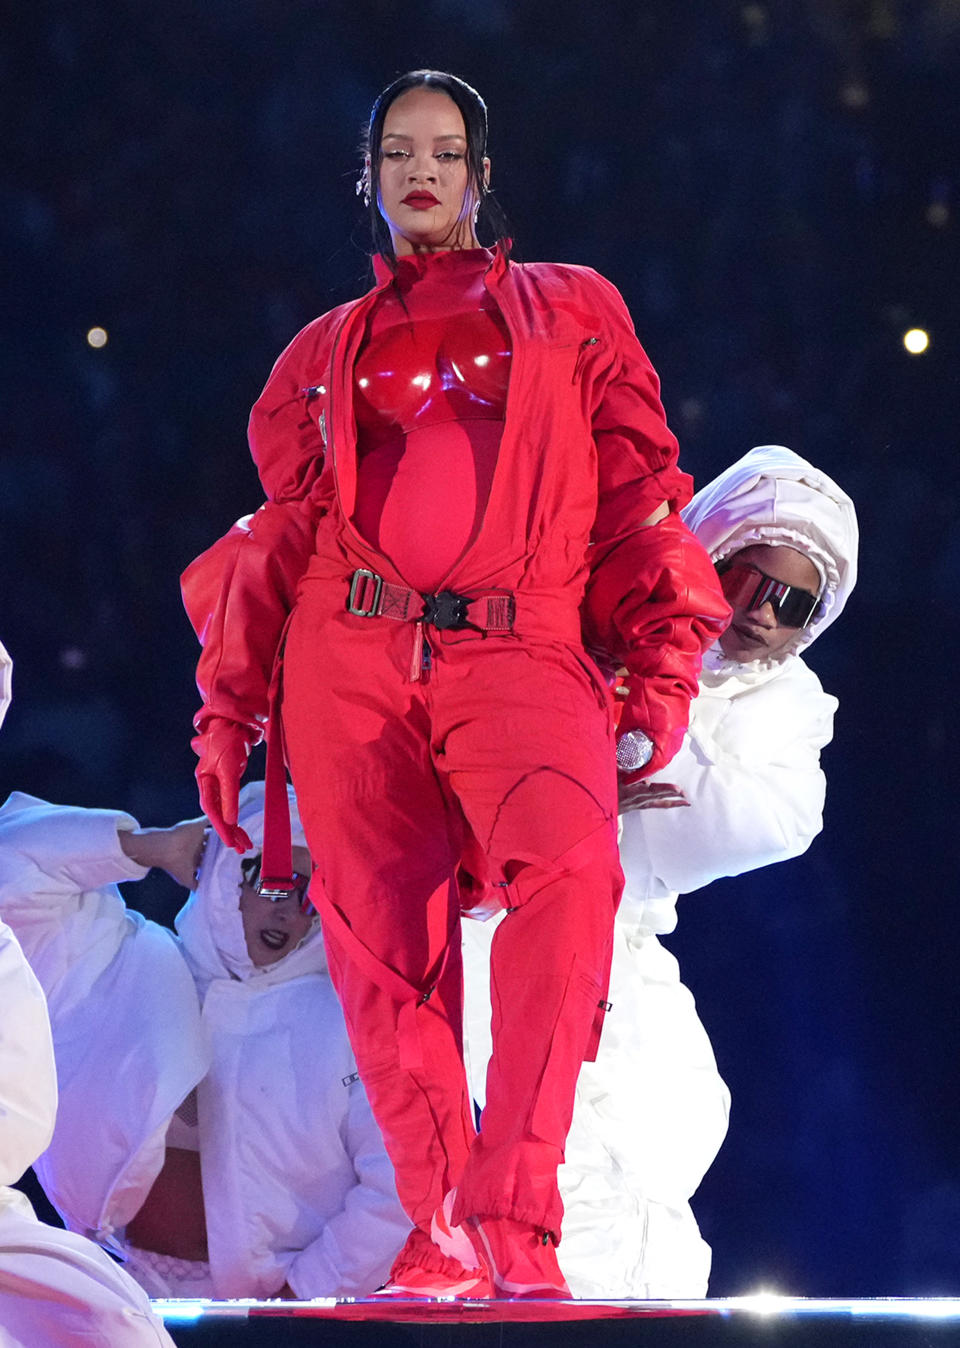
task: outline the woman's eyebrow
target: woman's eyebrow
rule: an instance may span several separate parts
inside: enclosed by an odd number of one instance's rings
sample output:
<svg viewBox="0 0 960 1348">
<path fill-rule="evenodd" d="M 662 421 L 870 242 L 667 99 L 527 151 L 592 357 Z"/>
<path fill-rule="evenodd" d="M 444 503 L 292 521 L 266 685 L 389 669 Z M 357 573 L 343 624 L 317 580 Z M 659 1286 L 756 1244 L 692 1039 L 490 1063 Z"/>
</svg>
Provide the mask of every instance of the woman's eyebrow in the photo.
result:
<svg viewBox="0 0 960 1348">
<path fill-rule="evenodd" d="M 465 137 L 457 133 L 449 133 L 443 135 L 433 136 L 434 141 L 456 140 L 465 141 Z M 410 135 L 405 133 L 385 133 L 381 140 L 396 139 L 410 141 L 414 138 Z"/>
</svg>

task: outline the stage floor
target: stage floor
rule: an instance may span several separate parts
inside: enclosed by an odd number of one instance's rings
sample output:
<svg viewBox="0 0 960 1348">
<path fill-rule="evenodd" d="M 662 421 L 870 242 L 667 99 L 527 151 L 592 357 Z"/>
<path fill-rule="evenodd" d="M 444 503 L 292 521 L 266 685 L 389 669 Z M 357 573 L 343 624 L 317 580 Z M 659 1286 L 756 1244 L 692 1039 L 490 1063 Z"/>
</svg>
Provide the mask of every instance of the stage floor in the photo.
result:
<svg viewBox="0 0 960 1348">
<path fill-rule="evenodd" d="M 154 1301 L 178 1345 L 322 1344 L 329 1348 L 339 1345 L 440 1348 L 454 1342 L 482 1348 L 591 1345 L 689 1345 L 694 1348 L 741 1344 L 842 1346 L 848 1348 L 929 1348 L 960 1344 L 960 1298 L 897 1298 L 826 1300 L 761 1296 L 693 1301 L 550 1301 L 381 1299 L 268 1302 Z"/>
</svg>

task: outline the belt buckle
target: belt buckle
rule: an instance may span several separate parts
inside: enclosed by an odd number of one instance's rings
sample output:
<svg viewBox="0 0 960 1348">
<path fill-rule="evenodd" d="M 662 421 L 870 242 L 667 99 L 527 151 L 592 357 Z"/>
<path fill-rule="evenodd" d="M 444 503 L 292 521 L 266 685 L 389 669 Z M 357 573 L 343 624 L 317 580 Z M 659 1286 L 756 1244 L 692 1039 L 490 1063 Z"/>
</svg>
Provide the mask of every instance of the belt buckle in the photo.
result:
<svg viewBox="0 0 960 1348">
<path fill-rule="evenodd" d="M 361 568 L 354 571 L 351 581 L 347 607 L 347 611 L 357 616 L 376 616 L 383 586 L 383 578 L 369 569 Z M 374 589 L 372 605 L 364 606 L 363 600 L 368 582 L 373 582 Z"/>
<path fill-rule="evenodd" d="M 445 590 L 433 595 L 425 595 L 422 615 L 423 620 L 439 630 L 460 630 L 471 625 L 468 620 L 467 612 L 472 599 L 449 590 Z"/>
</svg>

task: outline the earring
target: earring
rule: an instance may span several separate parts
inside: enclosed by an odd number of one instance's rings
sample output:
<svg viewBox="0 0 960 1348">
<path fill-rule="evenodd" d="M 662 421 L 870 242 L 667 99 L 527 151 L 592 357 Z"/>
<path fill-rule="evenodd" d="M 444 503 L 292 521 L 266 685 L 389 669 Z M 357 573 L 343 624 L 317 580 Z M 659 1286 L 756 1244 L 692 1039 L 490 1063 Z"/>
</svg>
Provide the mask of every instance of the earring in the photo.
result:
<svg viewBox="0 0 960 1348">
<path fill-rule="evenodd" d="M 356 183 L 356 195 L 362 196 L 365 207 L 369 207 L 371 202 L 371 194 L 369 174 L 368 169 L 364 168 Z"/>
</svg>

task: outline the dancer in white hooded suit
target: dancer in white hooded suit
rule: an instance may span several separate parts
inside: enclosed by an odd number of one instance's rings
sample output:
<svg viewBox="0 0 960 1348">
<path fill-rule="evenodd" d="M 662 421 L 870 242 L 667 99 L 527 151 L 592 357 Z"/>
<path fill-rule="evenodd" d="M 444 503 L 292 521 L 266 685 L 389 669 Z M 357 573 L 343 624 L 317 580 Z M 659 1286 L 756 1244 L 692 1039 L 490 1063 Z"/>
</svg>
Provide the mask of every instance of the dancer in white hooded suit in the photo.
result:
<svg viewBox="0 0 960 1348">
<path fill-rule="evenodd" d="M 80 1236 L 38 1221 L 25 1194 L 6 1186 L 18 1179 L 50 1139 L 56 1111 L 57 1090 L 49 1024 L 42 992 L 9 928 L 0 920 L 0 1345 L 4 1348 L 152 1348 L 173 1348 L 173 1343 L 150 1306 L 146 1292 L 97 1246 Z"/>
<path fill-rule="evenodd" d="M 675 929 L 677 894 L 803 853 L 821 828 L 826 781 L 819 764 L 820 749 L 831 739 L 835 703 L 799 654 L 838 617 L 855 583 L 858 534 L 853 504 L 829 477 L 783 446 L 754 448 L 693 498 L 682 515 L 721 571 L 726 595 L 735 610 L 731 627 L 706 655 L 687 736 L 673 761 L 634 797 L 621 801 L 621 857 L 626 883 L 616 923 L 609 1012 L 597 1061 L 584 1064 L 560 1179 L 566 1217 L 559 1259 L 573 1293 L 579 1297 L 696 1298 L 706 1294 L 711 1251 L 700 1236 L 689 1202 L 726 1134 L 729 1097 L 689 992 L 680 982 L 676 960 L 657 939 Z M 489 1041 L 489 1003 L 484 990 L 493 922 L 464 924 L 468 1051 L 474 1095 L 481 1101 Z M 764 568 L 794 586 L 794 605 L 804 606 L 797 592 L 809 590 L 820 602 L 807 626 L 789 628 L 774 611 L 778 593 L 755 611 L 747 606 L 762 595 Z"/>
<path fill-rule="evenodd" d="M 0 920 L 0 1345 L 4 1348 L 151 1348 L 173 1348 L 173 1342 L 151 1310 L 146 1293 L 101 1250 L 81 1237 L 38 1221 L 25 1195 L 10 1187 L 48 1144 L 53 1131 L 57 1105 L 57 1087 L 50 1027 L 43 992 L 10 929 Z M 0 644 L 0 723 L 9 703 L 11 663 Z"/>
<path fill-rule="evenodd" d="M 116 1251 L 152 1296 L 363 1296 L 382 1283 L 410 1227 L 396 1199 L 391 1169 L 355 1069 L 336 996 L 328 979 L 319 925 L 304 915 L 288 924 L 307 934 L 285 950 L 286 917 L 276 916 L 263 935 L 270 943 L 255 962 L 239 907 L 242 860 L 198 821 L 178 826 L 197 847 L 206 836 L 196 889 L 177 919 L 177 936 L 126 908 L 115 883 L 144 877 L 137 822 L 125 813 L 60 807 L 15 792 L 0 810 L 0 913 L 14 929 L 48 997 L 60 1087 L 60 1108 L 52 1142 L 34 1169 L 67 1226 Z M 186 1259 L 142 1238 L 171 1223 L 207 1246 Z M 252 783 L 241 793 L 241 824 L 260 849 L 263 783 Z M 304 844 L 291 794 L 295 844 Z"/>
</svg>

